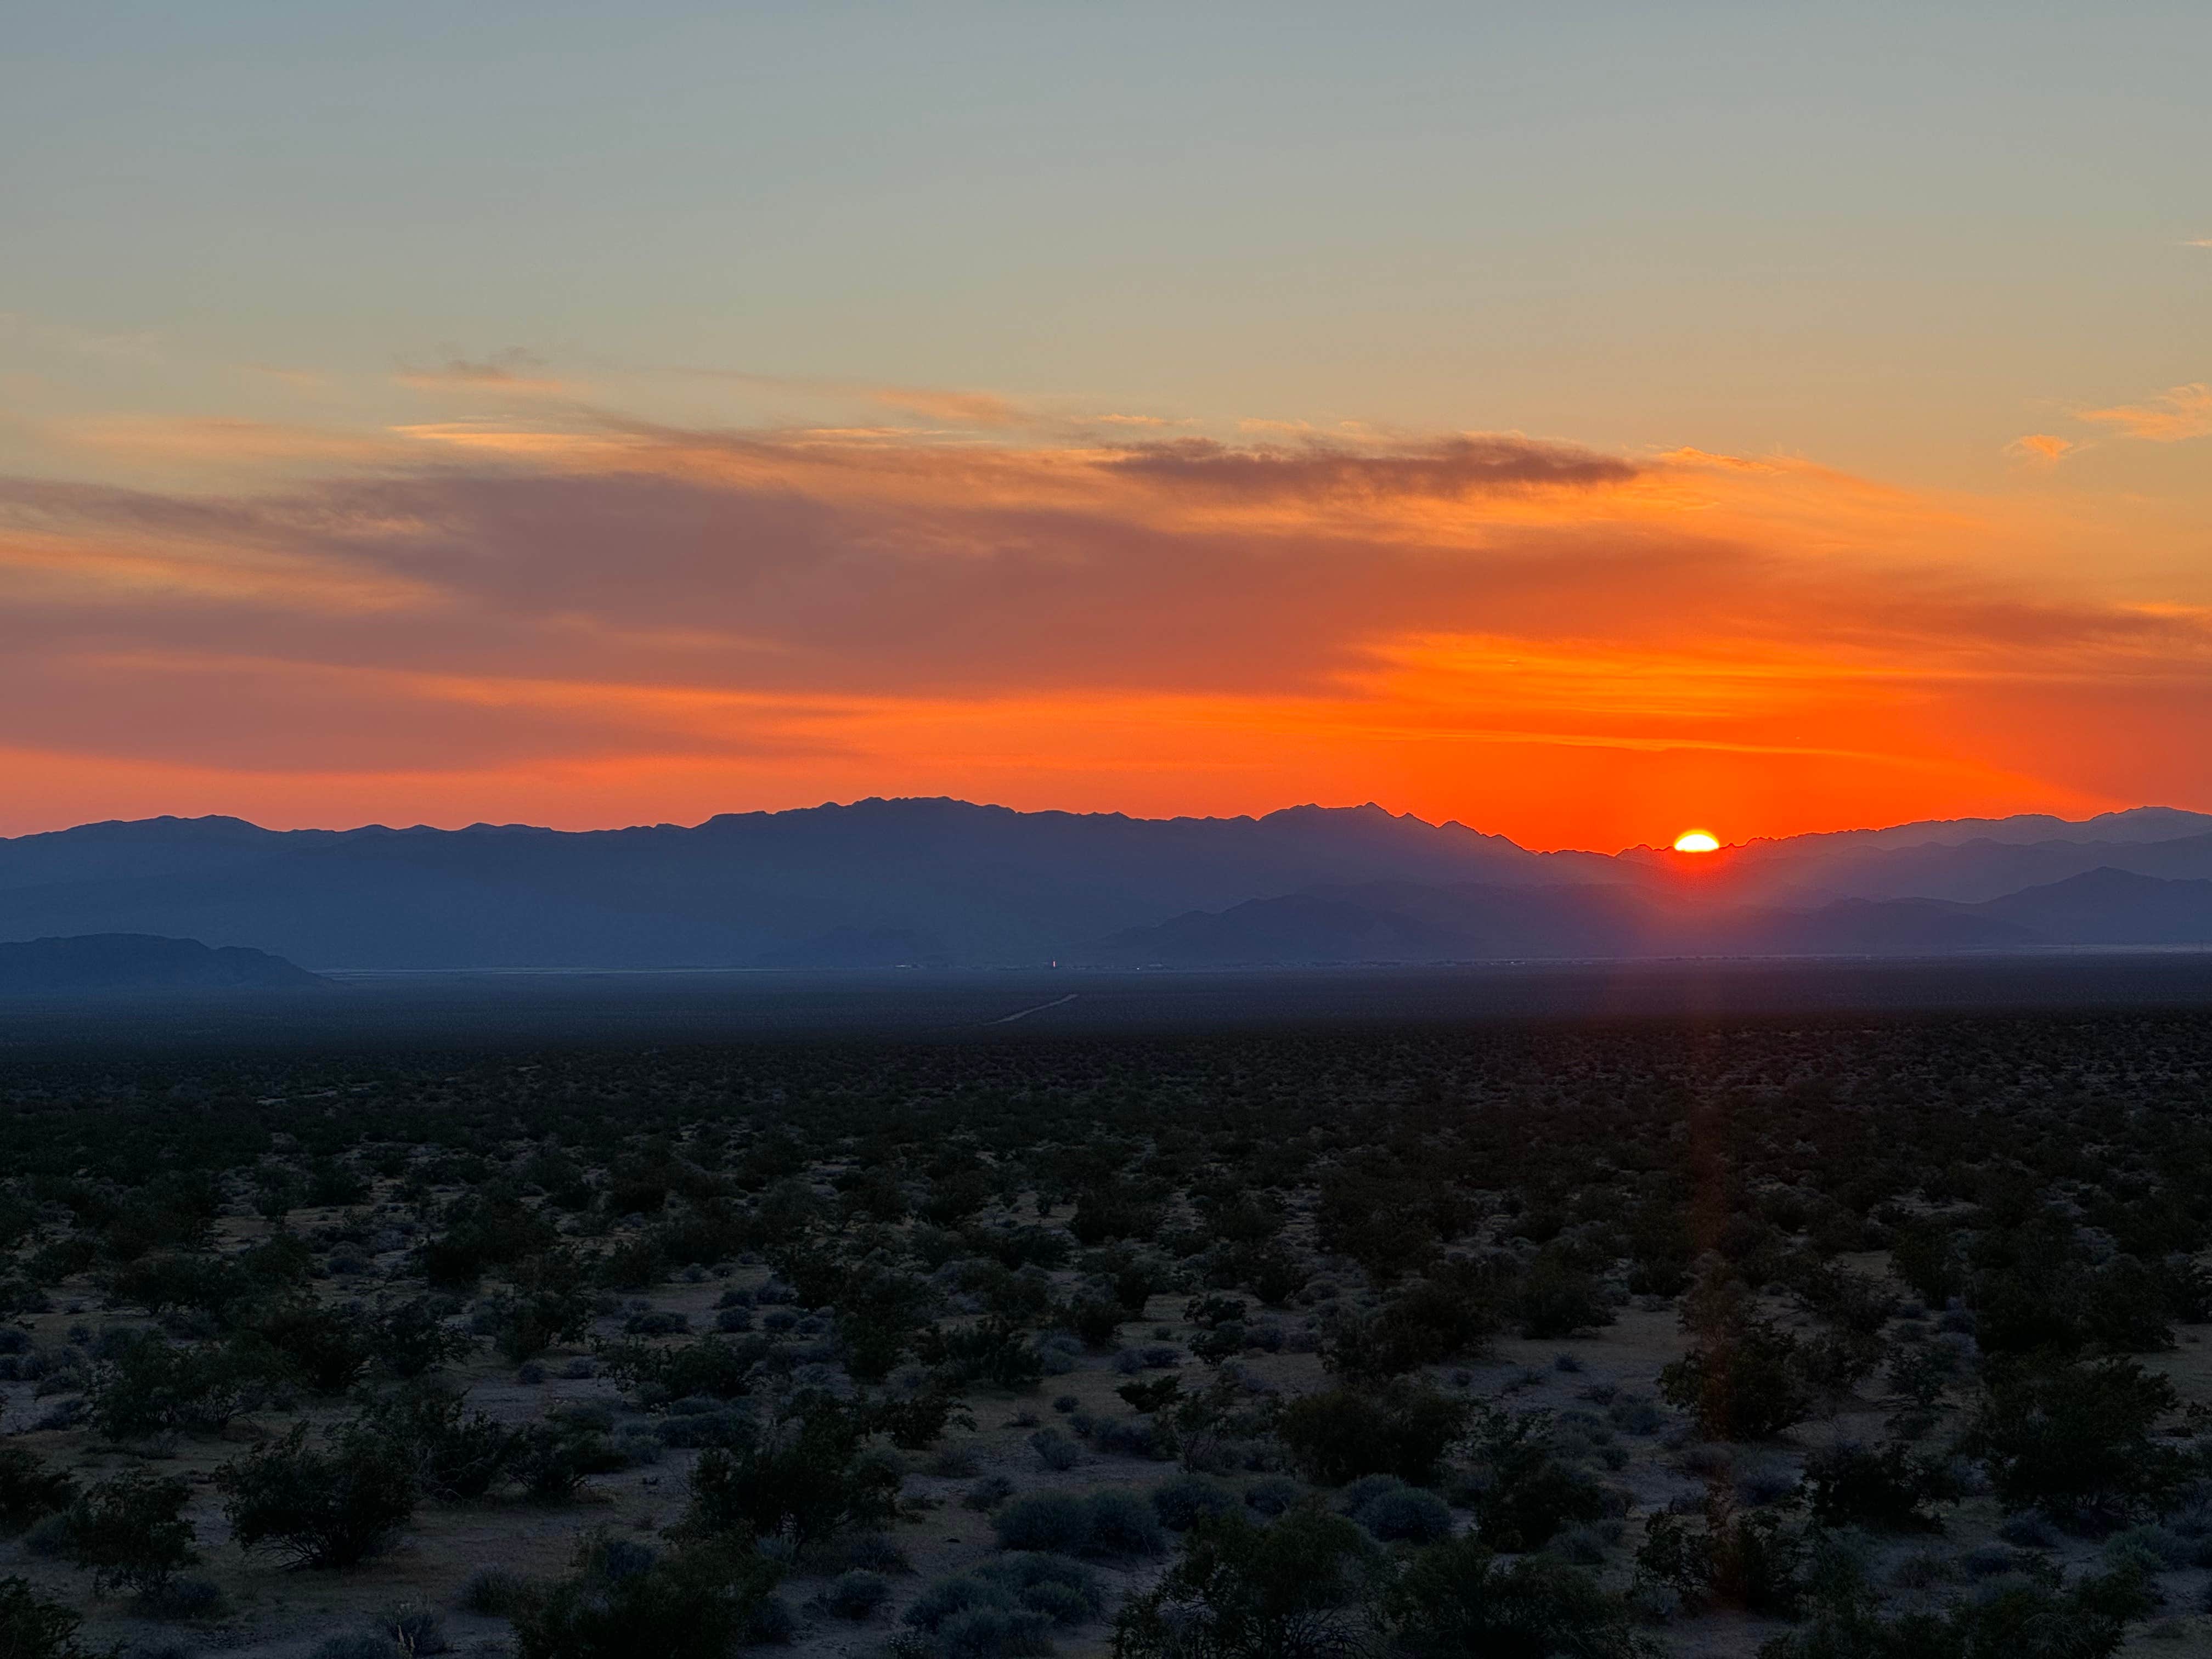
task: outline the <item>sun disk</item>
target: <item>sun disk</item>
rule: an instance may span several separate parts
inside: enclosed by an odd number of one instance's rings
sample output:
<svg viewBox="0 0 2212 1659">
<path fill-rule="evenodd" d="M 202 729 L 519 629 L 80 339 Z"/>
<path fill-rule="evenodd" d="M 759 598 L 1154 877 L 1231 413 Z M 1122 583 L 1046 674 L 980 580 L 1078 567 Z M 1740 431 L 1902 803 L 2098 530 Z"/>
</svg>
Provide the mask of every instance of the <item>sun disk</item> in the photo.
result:
<svg viewBox="0 0 2212 1659">
<path fill-rule="evenodd" d="M 1711 853 L 1719 849 L 1720 842 L 1711 833 L 1700 830 L 1684 831 L 1673 843 L 1674 850 L 1680 853 L 1696 854 Z"/>
</svg>

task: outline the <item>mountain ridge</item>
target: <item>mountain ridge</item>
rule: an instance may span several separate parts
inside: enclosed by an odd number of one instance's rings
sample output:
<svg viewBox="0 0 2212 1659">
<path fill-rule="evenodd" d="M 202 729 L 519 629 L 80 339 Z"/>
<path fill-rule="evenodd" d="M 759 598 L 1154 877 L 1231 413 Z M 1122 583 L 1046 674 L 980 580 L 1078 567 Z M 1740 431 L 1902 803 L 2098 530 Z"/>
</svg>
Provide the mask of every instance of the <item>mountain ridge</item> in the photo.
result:
<svg viewBox="0 0 2212 1659">
<path fill-rule="evenodd" d="M 112 820 L 0 841 L 0 939 L 133 933 L 258 947 L 313 968 L 404 969 L 769 966 L 1018 965 L 1083 958 L 1140 929 L 1313 890 L 1396 882 L 1429 890 L 1553 890 L 1549 923 L 1531 913 L 1514 927 L 1586 932 L 1635 892 L 1654 917 L 1670 907 L 1805 915 L 1844 900 L 1978 904 L 2104 868 L 2162 881 L 2212 879 L 2212 815 L 2150 806 L 2072 823 L 2045 817 L 1941 821 L 1744 843 L 1698 860 L 1658 848 L 1536 852 L 1455 821 L 1437 824 L 1378 806 L 1293 805 L 1255 817 L 1146 818 L 1119 813 L 1036 812 L 936 797 L 867 799 L 781 811 L 717 814 L 701 823 L 569 831 L 515 823 L 270 830 L 229 816 Z M 1999 938 L 2015 924 L 1994 912 L 1973 928 L 1896 909 L 1832 915 L 1822 925 L 1843 938 L 1890 926 L 1902 936 Z M 2136 919 L 2116 931 L 2145 931 L 2142 903 L 2113 889 L 2108 901 Z"/>
</svg>

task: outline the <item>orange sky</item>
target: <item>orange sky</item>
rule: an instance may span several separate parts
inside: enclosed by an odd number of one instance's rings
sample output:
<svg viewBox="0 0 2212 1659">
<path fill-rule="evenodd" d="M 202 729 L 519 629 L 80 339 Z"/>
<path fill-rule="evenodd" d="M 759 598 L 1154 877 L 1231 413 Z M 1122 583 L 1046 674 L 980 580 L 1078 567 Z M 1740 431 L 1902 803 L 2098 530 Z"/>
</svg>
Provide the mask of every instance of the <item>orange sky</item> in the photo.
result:
<svg viewBox="0 0 2212 1659">
<path fill-rule="evenodd" d="M 110 817 L 227 811 L 273 825 L 523 820 L 568 827 L 663 821 L 877 794 L 948 794 L 1026 807 L 1221 814 L 1366 799 L 1547 846 L 1626 846 L 1707 823 L 1730 839 L 1941 816 L 2212 803 L 2212 612 L 2203 595 L 2149 580 L 2141 523 L 2049 494 L 1937 495 L 1852 477 L 1795 458 L 1600 452 L 1514 434 L 1166 433 L 971 394 L 863 393 L 882 419 L 806 428 L 674 426 L 629 417 L 548 378 L 417 421 L 348 426 L 118 416 L 43 434 L 80 476 L 0 482 L 0 692 L 9 699 L 7 831 Z"/>
<path fill-rule="evenodd" d="M 868 11 L 647 0 L 620 7 L 197 4 L 16 8 L 0 85 L 0 835 L 112 816 L 228 811 L 282 825 L 492 819 L 599 826 L 910 792 L 1041 807 L 1218 814 L 1366 799 L 1549 846 L 1657 842 L 1696 823 L 1735 838 L 1929 817 L 2212 802 L 2212 223 L 2205 189 L 2212 8 L 1222 6 L 876 6 Z"/>
</svg>

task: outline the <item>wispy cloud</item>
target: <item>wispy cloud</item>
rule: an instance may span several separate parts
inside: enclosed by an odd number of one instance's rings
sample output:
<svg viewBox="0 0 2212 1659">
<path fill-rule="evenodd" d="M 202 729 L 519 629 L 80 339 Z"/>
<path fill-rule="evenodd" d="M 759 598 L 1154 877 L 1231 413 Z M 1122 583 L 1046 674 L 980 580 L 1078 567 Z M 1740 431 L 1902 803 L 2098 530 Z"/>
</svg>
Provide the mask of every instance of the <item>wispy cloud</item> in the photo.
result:
<svg viewBox="0 0 2212 1659">
<path fill-rule="evenodd" d="M 542 358 L 525 349 L 515 346 L 474 361 L 459 353 L 449 353 L 442 362 L 428 367 L 403 366 L 393 376 L 398 382 L 414 389 L 430 391 L 471 391 L 523 397 L 567 396 L 574 388 L 568 383 L 544 373 L 547 366 Z"/>
<path fill-rule="evenodd" d="M 386 799 L 370 816 L 549 816 L 561 788 L 585 790 L 600 817 L 900 789 L 1152 807 L 1237 810 L 1408 780 L 1402 795 L 1544 841 L 1637 809 L 1626 792 L 1693 777 L 1706 803 L 1789 775 L 1798 799 L 1855 818 L 1962 807 L 1929 781 L 1973 778 L 1973 805 L 2055 804 L 2144 748 L 2096 740 L 2154 708 L 2175 755 L 2212 756 L 2212 620 L 2200 607 L 2111 603 L 2009 575 L 2050 532 L 2045 519 L 1883 485 L 1784 456 L 1616 455 L 1512 434 L 1255 443 L 944 439 L 934 428 L 720 430 L 659 426 L 570 403 L 374 434 L 365 465 L 316 432 L 188 422 L 110 428 L 111 441 L 264 453 L 280 464 L 264 484 L 194 494 L 0 479 L 0 693 L 19 714 L 9 742 L 53 757 L 21 777 L 166 777 L 197 766 L 233 807 L 306 799 Z"/>
<path fill-rule="evenodd" d="M 2078 419 L 2112 427 L 2124 436 L 2156 442 L 2172 442 L 2212 435 L 2212 386 L 2200 382 L 2175 386 L 2142 404 L 2079 411 Z"/>
<path fill-rule="evenodd" d="M 2055 434 L 2037 433 L 2026 434 L 2014 440 L 2006 446 L 2006 453 L 2019 459 L 2038 465 L 2051 465 L 2086 447 L 2081 441 Z"/>
<path fill-rule="evenodd" d="M 1208 439 L 1191 438 L 1139 447 L 1108 464 L 1114 471 L 1160 487 L 1236 499 L 1430 497 L 1453 499 L 1473 494 L 1539 487 L 1571 487 L 1626 483 L 1638 469 L 1625 460 L 1571 446 L 1528 440 L 1517 434 L 1482 434 L 1440 440 L 1400 453 L 1372 453 L 1314 441 L 1297 447 L 1230 447 Z"/>
</svg>

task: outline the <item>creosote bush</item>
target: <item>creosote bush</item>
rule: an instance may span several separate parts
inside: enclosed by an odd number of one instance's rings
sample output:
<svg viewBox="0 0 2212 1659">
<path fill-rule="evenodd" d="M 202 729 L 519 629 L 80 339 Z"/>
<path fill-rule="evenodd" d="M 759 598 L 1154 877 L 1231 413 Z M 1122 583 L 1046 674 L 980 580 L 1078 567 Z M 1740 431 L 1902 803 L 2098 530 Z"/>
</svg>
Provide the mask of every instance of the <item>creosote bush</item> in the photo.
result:
<svg viewBox="0 0 2212 1659">
<path fill-rule="evenodd" d="M 348 1568 L 389 1548 L 413 1515 L 417 1498 L 414 1468 L 380 1435 L 350 1425 L 311 1446 L 305 1424 L 218 1469 L 215 1482 L 225 1498 L 224 1510 L 240 1547 L 249 1552 L 269 1551 L 293 1566 Z"/>
</svg>

